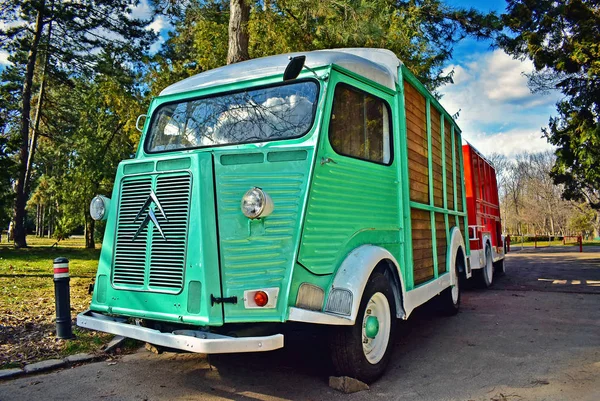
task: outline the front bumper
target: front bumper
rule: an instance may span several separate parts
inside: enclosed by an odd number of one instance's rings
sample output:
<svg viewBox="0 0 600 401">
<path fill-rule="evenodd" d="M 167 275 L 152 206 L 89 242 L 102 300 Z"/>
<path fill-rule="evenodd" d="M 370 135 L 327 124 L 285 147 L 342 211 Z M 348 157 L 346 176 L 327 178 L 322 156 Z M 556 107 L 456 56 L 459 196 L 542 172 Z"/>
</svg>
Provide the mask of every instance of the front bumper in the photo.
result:
<svg viewBox="0 0 600 401">
<path fill-rule="evenodd" d="M 88 310 L 77 315 L 77 326 L 85 328 L 105 332 L 138 340 L 161 346 L 190 352 L 211 354 L 230 353 L 256 352 L 269 351 L 284 347 L 284 338 L 283 334 L 259 337 L 231 337 L 208 332 L 191 330 L 177 330 L 171 333 L 165 333 L 152 329 L 127 323 L 126 319 L 108 316 Z"/>
</svg>

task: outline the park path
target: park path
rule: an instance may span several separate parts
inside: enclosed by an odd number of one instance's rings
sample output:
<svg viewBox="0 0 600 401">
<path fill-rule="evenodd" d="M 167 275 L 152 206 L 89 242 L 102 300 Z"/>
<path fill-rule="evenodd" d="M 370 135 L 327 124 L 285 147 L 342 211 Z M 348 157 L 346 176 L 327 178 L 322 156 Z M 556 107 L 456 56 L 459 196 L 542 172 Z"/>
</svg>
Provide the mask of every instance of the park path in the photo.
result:
<svg viewBox="0 0 600 401">
<path fill-rule="evenodd" d="M 420 308 L 402 327 L 395 339 L 394 353 L 388 372 L 369 391 L 348 395 L 339 394 L 327 386 L 327 365 L 323 357 L 322 332 L 299 327 L 287 337 L 285 349 L 271 353 L 211 356 L 210 360 L 203 355 L 166 353 L 161 355 L 142 352 L 123 357 L 115 362 L 99 362 L 42 375 L 31 376 L 0 383 L 0 401 L 43 399 L 48 400 L 327 400 L 472 400 L 476 401 L 537 400 L 598 401 L 600 397 L 600 298 L 596 283 L 600 269 L 600 250 L 586 248 L 586 252 L 579 254 L 570 249 L 528 250 L 512 253 L 507 257 L 507 276 L 498 278 L 492 290 L 471 290 L 464 292 L 461 312 L 455 318 L 438 317 L 429 307 Z"/>
</svg>

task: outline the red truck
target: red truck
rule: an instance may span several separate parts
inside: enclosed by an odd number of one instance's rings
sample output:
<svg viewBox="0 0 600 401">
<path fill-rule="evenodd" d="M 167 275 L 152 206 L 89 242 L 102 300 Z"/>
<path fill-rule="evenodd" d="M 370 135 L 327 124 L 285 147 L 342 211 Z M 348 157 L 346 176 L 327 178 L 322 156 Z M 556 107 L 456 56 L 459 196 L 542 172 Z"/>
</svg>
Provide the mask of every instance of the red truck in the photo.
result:
<svg viewBox="0 0 600 401">
<path fill-rule="evenodd" d="M 494 273 L 501 274 L 505 273 L 504 260 L 505 256 L 501 222 L 496 172 L 491 162 L 484 157 L 480 152 L 468 143 L 462 146 L 465 178 L 467 212 L 468 216 L 469 241 L 471 253 L 470 262 L 474 278 L 481 287 L 489 287 L 493 284 Z"/>
</svg>

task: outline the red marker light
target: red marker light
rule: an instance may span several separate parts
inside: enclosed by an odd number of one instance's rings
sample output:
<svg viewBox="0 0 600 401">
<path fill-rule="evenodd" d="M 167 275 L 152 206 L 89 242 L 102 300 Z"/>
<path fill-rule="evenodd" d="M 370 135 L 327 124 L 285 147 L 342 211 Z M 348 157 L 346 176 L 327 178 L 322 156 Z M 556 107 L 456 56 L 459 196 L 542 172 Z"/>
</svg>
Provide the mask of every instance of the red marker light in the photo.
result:
<svg viewBox="0 0 600 401">
<path fill-rule="evenodd" d="M 257 306 L 262 307 L 264 307 L 268 302 L 268 294 L 263 291 L 257 291 L 254 296 L 254 300 Z"/>
</svg>

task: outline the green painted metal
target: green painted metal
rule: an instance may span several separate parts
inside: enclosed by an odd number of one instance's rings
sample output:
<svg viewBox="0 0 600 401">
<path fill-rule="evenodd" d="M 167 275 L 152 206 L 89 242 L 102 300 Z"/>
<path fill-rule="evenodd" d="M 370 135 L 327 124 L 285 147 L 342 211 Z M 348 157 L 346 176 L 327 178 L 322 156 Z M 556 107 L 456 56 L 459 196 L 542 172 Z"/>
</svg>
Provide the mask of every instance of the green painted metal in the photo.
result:
<svg viewBox="0 0 600 401">
<path fill-rule="evenodd" d="M 376 316 L 368 316 L 366 320 L 365 327 L 365 333 L 368 338 L 372 339 L 376 337 L 379 331 L 379 322 Z"/>
<path fill-rule="evenodd" d="M 443 194 L 443 205 L 444 209 L 448 210 L 447 201 L 447 184 L 446 159 L 445 124 L 445 116 L 441 113 L 440 120 L 441 141 L 442 165 L 442 172 Z M 447 213 L 443 213 L 444 221 L 445 231 L 447 242 L 447 247 L 450 248 L 450 240 L 449 242 L 450 235 L 449 218 Z M 449 271 L 449 263 L 446 263 L 446 271 Z"/>
<path fill-rule="evenodd" d="M 398 132 L 396 149 L 398 150 L 400 170 L 399 179 L 399 190 L 401 189 L 399 197 L 401 208 L 404 227 L 404 242 L 407 246 L 400 247 L 404 254 L 402 260 L 403 273 L 406 290 L 409 291 L 414 288 L 413 258 L 412 237 L 412 228 L 410 204 L 410 196 L 408 170 L 408 150 L 405 106 L 404 73 L 403 69 L 399 68 L 398 73 L 399 78 L 397 98 L 398 100 L 397 111 L 398 109 L 399 128 Z"/>
<path fill-rule="evenodd" d="M 459 129 L 448 114 L 406 67 L 399 67 L 399 84 L 395 92 L 341 67 L 334 66 L 318 68 L 320 91 L 315 123 L 310 132 L 300 138 L 257 144 L 236 145 L 146 155 L 143 146 L 144 134 L 135 158 L 121 163 L 117 172 L 92 302 L 91 310 L 134 317 L 204 326 L 218 326 L 228 323 L 286 321 L 289 306 L 295 304 L 301 283 L 309 283 L 324 289 L 328 288 L 340 264 L 353 249 L 365 244 L 374 244 L 387 249 L 400 263 L 400 274 L 408 291 L 414 289 L 411 223 L 411 207 L 430 211 L 431 218 L 435 276 L 437 272 L 435 212 L 444 213 L 448 233 L 448 214 L 466 219 L 465 211 L 447 210 L 445 166 L 444 162 L 444 206 L 434 207 L 430 108 L 432 104 L 442 113 L 442 154 L 445 161 L 444 118 L 451 122 L 452 133 Z M 165 291 L 152 288 L 153 251 L 141 244 L 144 262 L 134 262 L 135 274 L 143 274 L 143 284 L 114 284 L 114 265 L 119 213 L 137 213 L 134 206 L 129 210 L 120 210 L 123 183 L 149 177 L 154 188 L 159 177 L 174 177 L 187 173 L 191 178 L 190 198 L 181 286 Z M 385 166 L 339 155 L 332 149 L 327 136 L 335 86 L 342 81 L 382 99 L 390 105 L 394 156 L 391 165 Z M 426 97 L 430 200 L 428 205 L 410 202 L 403 80 L 412 84 Z M 165 102 L 177 101 L 281 81 L 280 75 L 154 98 L 150 105 L 148 115 Z M 254 185 L 260 187 L 270 195 L 275 205 L 272 215 L 256 220 L 249 220 L 241 213 L 240 204 L 243 194 Z M 244 307 L 244 291 L 279 287 L 277 306 L 272 309 L 248 309 Z M 151 221 L 147 227 L 146 241 L 159 241 L 160 233 Z M 217 298 L 237 297 L 238 303 L 213 304 L 210 296 Z M 304 71 L 299 78 L 312 78 L 312 72 Z M 456 168 L 453 162 L 456 206 Z M 165 253 L 158 255 L 158 259 L 174 257 Z M 167 224 L 157 212 L 159 224 Z M 148 129 L 150 118 L 146 118 L 144 132 Z M 461 184 L 464 205 L 464 179 Z M 453 161 L 455 145 L 452 135 Z M 320 163 L 328 158 L 335 162 Z M 152 202 L 149 208 L 158 210 Z"/>
<path fill-rule="evenodd" d="M 430 100 L 428 97 L 426 100 L 426 126 L 427 140 L 428 162 L 428 175 L 429 197 L 429 204 L 433 206 L 434 204 L 434 196 L 433 173 L 432 146 L 431 129 L 431 119 Z"/>
<path fill-rule="evenodd" d="M 431 102 L 429 98 L 426 98 L 426 124 L 428 156 L 428 174 L 429 196 L 429 205 L 434 207 L 434 191 L 433 176 L 434 172 L 433 168 L 432 151 L 431 113 Z M 437 242 L 435 220 L 435 213 L 430 210 L 431 233 L 433 264 L 433 278 L 436 279 L 438 275 L 437 246 Z"/>
<path fill-rule="evenodd" d="M 116 244 L 117 219 L 121 194 L 120 190 L 123 181 L 133 177 L 124 175 L 125 166 L 141 163 L 139 160 L 124 161 L 119 165 L 111 202 L 97 274 L 97 282 L 103 283 L 102 289 L 94 291 L 91 307 L 92 310 L 136 317 L 201 325 L 219 325 L 223 323 L 222 310 L 211 307 L 208 289 L 216 289 L 220 294 L 219 269 L 216 241 L 216 219 L 213 192 L 213 166 L 210 153 L 197 153 L 190 157 L 190 169 L 185 171 L 193 175 L 195 184 L 192 188 L 192 199 L 196 199 L 190 210 L 191 215 L 187 231 L 188 238 L 194 239 L 198 246 L 188 246 L 185 261 L 184 290 L 174 293 L 148 291 L 145 287 L 140 289 L 133 286 L 119 288 L 112 283 L 114 252 Z M 198 306 L 188 305 L 187 282 L 198 280 L 201 284 L 199 313 L 190 314 L 188 310 L 196 311 Z M 172 160 L 182 155 L 165 154 L 154 158 L 152 177 L 172 172 L 156 172 L 156 163 L 163 160 Z M 150 266 L 145 255 L 144 270 L 144 285 L 147 285 Z M 160 235 L 151 221 L 148 225 L 148 231 Z M 158 222 L 165 224 L 161 216 Z M 102 276 L 111 277 L 107 281 Z"/>
<path fill-rule="evenodd" d="M 428 205 L 412 201 L 410 201 L 410 207 L 413 208 L 424 210 L 432 212 L 445 213 L 452 215 L 461 216 L 466 216 L 466 212 L 459 212 L 451 209 L 447 209 L 430 205 Z"/>
<path fill-rule="evenodd" d="M 268 162 L 268 151 L 261 152 L 261 159 L 265 162 L 247 164 L 238 150 L 222 149 L 215 151 L 215 174 L 221 273 L 223 296 L 243 299 L 245 290 L 257 290 L 263 288 L 279 288 L 281 292 L 278 298 L 277 307 L 272 309 L 246 309 L 243 302 L 224 304 L 225 322 L 240 322 L 257 320 L 266 321 L 282 321 L 288 305 L 287 295 L 296 256 L 301 229 L 302 210 L 307 191 L 310 167 L 314 149 L 308 147 L 302 150 L 307 153 L 307 159 L 282 162 Z M 240 212 L 240 203 L 243 195 L 254 186 L 260 187 L 272 198 L 274 205 L 273 214 L 262 219 L 250 220 Z M 299 153 L 299 149 L 291 148 L 289 152 Z M 232 159 L 237 158 L 241 164 L 233 164 Z M 227 156 L 227 164 L 220 163 Z"/>
<path fill-rule="evenodd" d="M 453 184 L 454 210 L 456 211 L 458 210 L 457 201 L 457 196 L 456 173 L 456 155 L 454 127 L 451 127 L 451 132 L 452 154 L 452 158 L 453 180 Z"/>
<path fill-rule="evenodd" d="M 323 117 L 323 126 L 312 179 L 298 261 L 310 271 L 316 274 L 332 274 L 352 250 L 366 243 L 370 243 L 384 247 L 397 257 L 399 248 L 401 233 L 397 185 L 398 179 L 398 157 L 394 157 L 391 165 L 387 166 L 369 162 L 341 155 L 333 150 L 328 140 L 329 118 L 331 111 L 331 105 L 329 101 Z M 372 94 L 387 102 L 392 110 L 396 107 L 394 97 L 347 75 L 334 70 L 329 79 L 328 98 L 332 98 L 337 83 L 345 83 Z M 332 162 L 320 163 L 324 160 L 332 160 Z M 393 133 L 397 127 L 392 127 Z"/>
<path fill-rule="evenodd" d="M 441 162 L 442 166 L 443 200 L 443 205 L 444 209 L 447 209 L 447 191 L 446 162 L 445 137 L 445 121 L 444 116 L 445 115 L 441 114 L 440 121 L 441 143 L 441 150 L 442 160 Z"/>
</svg>

